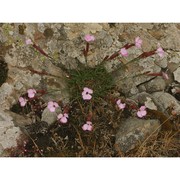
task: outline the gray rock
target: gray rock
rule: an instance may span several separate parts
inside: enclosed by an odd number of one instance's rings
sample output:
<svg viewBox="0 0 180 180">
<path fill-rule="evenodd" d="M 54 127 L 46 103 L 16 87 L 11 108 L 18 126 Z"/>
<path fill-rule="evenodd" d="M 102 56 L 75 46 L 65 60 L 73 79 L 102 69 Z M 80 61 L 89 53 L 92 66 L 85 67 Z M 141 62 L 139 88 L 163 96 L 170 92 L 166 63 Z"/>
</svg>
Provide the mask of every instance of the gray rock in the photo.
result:
<svg viewBox="0 0 180 180">
<path fill-rule="evenodd" d="M 48 123 L 48 125 L 50 125 L 56 121 L 57 121 L 57 115 L 62 112 L 61 108 L 60 107 L 55 109 L 57 110 L 54 112 L 50 112 L 50 110 L 46 107 L 43 112 L 42 115 L 41 121 L 44 121 Z"/>
<path fill-rule="evenodd" d="M 156 78 L 151 80 L 144 84 L 142 85 L 145 86 L 146 90 L 146 92 L 151 93 L 159 91 L 163 91 L 165 89 L 166 85 L 165 81 L 163 81 L 165 80 L 161 78 L 163 77 L 156 77 Z M 140 86 L 138 87 L 141 89 L 142 89 Z"/>
<path fill-rule="evenodd" d="M 153 110 L 157 110 L 157 107 L 152 99 L 152 95 L 145 92 L 141 92 L 143 93 L 140 93 L 134 96 L 133 96 L 129 98 L 133 100 L 137 103 L 143 104 L 148 108 Z"/>
<path fill-rule="evenodd" d="M 0 88 L 0 102 L 1 110 L 8 109 L 10 108 L 11 104 L 11 102 L 9 102 L 10 96 L 12 94 L 13 90 L 13 85 L 6 83 L 4 83 Z"/>
<path fill-rule="evenodd" d="M 163 113 L 167 114 L 167 110 L 170 106 L 171 109 L 173 106 L 173 111 L 172 113 L 180 114 L 180 104 L 173 96 L 168 93 L 162 92 L 156 92 L 152 94 L 152 98 L 155 103 L 160 111 L 165 112 Z"/>
<path fill-rule="evenodd" d="M 8 148 L 15 147 L 17 146 L 17 139 L 19 139 L 22 134 L 22 133 L 19 127 L 15 127 L 13 121 L 13 117 L 1 110 L 0 111 L 0 156 L 2 155 L 4 150 Z"/>
<path fill-rule="evenodd" d="M 135 118 L 128 118 L 130 119 L 126 119 L 120 126 L 120 128 L 118 131 L 116 135 L 116 142 L 115 142 L 119 149 L 124 153 L 126 153 L 131 150 L 134 149 L 139 142 L 143 142 L 149 135 L 153 134 L 153 135 L 158 133 L 159 132 L 160 122 L 157 120 L 156 119 L 146 120 Z M 154 130 L 158 129 L 157 130 L 157 131 Z"/>
<path fill-rule="evenodd" d="M 173 72 L 174 76 L 174 79 L 178 82 L 180 83 L 180 67 L 176 69 L 177 70 Z"/>
</svg>

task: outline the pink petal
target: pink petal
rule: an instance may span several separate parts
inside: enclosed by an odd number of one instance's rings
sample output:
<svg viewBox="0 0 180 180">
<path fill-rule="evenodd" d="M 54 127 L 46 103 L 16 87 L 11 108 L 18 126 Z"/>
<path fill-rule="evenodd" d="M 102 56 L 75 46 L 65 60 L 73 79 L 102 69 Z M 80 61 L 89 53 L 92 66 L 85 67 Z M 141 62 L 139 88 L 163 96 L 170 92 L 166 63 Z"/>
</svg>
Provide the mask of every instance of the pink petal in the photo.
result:
<svg viewBox="0 0 180 180">
<path fill-rule="evenodd" d="M 140 37 L 136 37 L 135 40 L 135 45 L 137 48 L 141 48 L 142 43 L 142 39 L 141 41 Z"/>
<path fill-rule="evenodd" d="M 140 109 L 140 111 L 142 111 L 146 109 L 146 106 L 141 106 Z"/>
<path fill-rule="evenodd" d="M 83 99 L 85 100 L 89 100 L 93 97 L 89 94 L 85 94 L 84 96 L 83 94 Z"/>
<path fill-rule="evenodd" d="M 141 115 L 144 116 L 146 116 L 147 112 L 148 111 L 141 111 Z"/>
<path fill-rule="evenodd" d="M 120 54 L 125 57 L 129 56 L 128 55 L 128 53 L 126 49 L 126 48 L 122 48 L 120 51 Z"/>
<path fill-rule="evenodd" d="M 90 42 L 95 40 L 95 37 L 92 35 L 87 34 L 88 35 L 85 35 L 84 39 L 86 40 L 84 41 Z"/>
<path fill-rule="evenodd" d="M 52 112 L 55 112 L 55 107 L 52 106 L 50 107 L 47 108 Z"/>
<path fill-rule="evenodd" d="M 28 92 L 28 96 L 29 98 L 33 98 L 35 96 L 36 90 L 34 89 L 30 89 L 26 92 Z"/>
<path fill-rule="evenodd" d="M 146 116 L 147 112 L 146 110 L 142 111 L 138 111 L 137 113 L 137 116 L 141 118 L 144 116 Z"/>
<path fill-rule="evenodd" d="M 85 132 L 88 128 L 88 125 L 86 124 L 85 123 L 82 127 L 82 128 Z"/>
<path fill-rule="evenodd" d="M 25 45 L 29 45 L 34 43 L 30 40 L 32 39 L 26 39 L 25 43 L 27 44 Z"/>
<path fill-rule="evenodd" d="M 22 98 L 21 96 L 19 99 L 19 102 L 23 102 L 24 100 L 23 96 Z"/>
<path fill-rule="evenodd" d="M 86 124 L 88 125 L 92 125 L 92 122 L 91 121 L 87 121 Z"/>
<path fill-rule="evenodd" d="M 126 105 L 125 103 L 122 103 L 117 106 L 121 109 L 124 109 Z"/>
<path fill-rule="evenodd" d="M 92 131 L 93 128 L 90 124 L 87 128 L 88 131 Z"/>
<path fill-rule="evenodd" d="M 61 123 L 67 123 L 67 118 L 66 117 L 62 117 L 60 120 Z"/>
<path fill-rule="evenodd" d="M 48 106 L 53 106 L 53 101 L 49 101 L 48 104 Z"/>
<path fill-rule="evenodd" d="M 23 107 L 26 105 L 27 101 L 24 101 L 20 102 L 20 105 Z"/>
<path fill-rule="evenodd" d="M 138 117 L 142 118 L 143 117 L 140 110 L 139 112 L 138 110 L 137 115 Z"/>
<path fill-rule="evenodd" d="M 88 91 L 87 92 L 91 94 L 93 93 L 93 90 L 92 89 L 88 89 Z"/>
<path fill-rule="evenodd" d="M 169 78 L 168 74 L 164 72 L 162 72 L 162 77 L 166 80 L 170 79 Z"/>
<path fill-rule="evenodd" d="M 68 114 L 66 113 L 64 113 L 64 117 L 68 118 Z"/>
<path fill-rule="evenodd" d="M 117 106 L 118 105 L 122 102 L 121 101 L 120 99 L 116 101 Z"/>
<path fill-rule="evenodd" d="M 54 102 L 53 103 L 54 108 L 55 107 L 59 107 L 58 103 Z"/>
<path fill-rule="evenodd" d="M 158 52 L 158 54 L 161 58 L 164 57 L 164 50 L 160 47 L 159 47 L 156 52 L 157 54 Z"/>
</svg>

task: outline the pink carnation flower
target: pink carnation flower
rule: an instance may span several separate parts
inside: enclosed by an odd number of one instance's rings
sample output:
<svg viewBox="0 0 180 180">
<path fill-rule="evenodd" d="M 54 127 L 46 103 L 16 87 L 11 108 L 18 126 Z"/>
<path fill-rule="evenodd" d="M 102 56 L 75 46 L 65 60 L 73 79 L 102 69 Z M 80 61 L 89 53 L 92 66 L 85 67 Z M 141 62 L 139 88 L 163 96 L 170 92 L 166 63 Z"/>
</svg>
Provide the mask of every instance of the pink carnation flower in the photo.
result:
<svg viewBox="0 0 180 180">
<path fill-rule="evenodd" d="M 32 39 L 26 39 L 25 43 L 27 44 L 25 45 L 29 45 L 34 43 L 30 40 Z"/>
<path fill-rule="evenodd" d="M 92 122 L 91 121 L 87 121 L 86 124 L 83 125 L 82 128 L 84 131 L 92 131 L 93 127 L 92 126 Z"/>
<path fill-rule="evenodd" d="M 67 123 L 68 119 L 67 121 L 68 115 L 67 113 L 62 114 L 61 112 L 57 117 L 60 122 L 63 123 Z"/>
<path fill-rule="evenodd" d="M 82 94 L 83 99 L 85 100 L 89 100 L 93 97 L 91 95 L 93 92 L 93 90 L 86 87 L 84 87 Z"/>
<path fill-rule="evenodd" d="M 161 58 L 164 57 L 164 53 L 165 53 L 163 49 L 159 46 L 157 50 L 156 51 L 156 52 Z"/>
<path fill-rule="evenodd" d="M 135 40 L 135 45 L 137 48 L 141 48 L 142 43 L 142 39 L 139 38 L 141 37 L 136 37 Z"/>
<path fill-rule="evenodd" d="M 145 116 L 146 116 L 147 112 L 146 110 L 146 106 L 141 106 L 138 111 L 137 114 L 138 117 L 141 118 Z"/>
<path fill-rule="evenodd" d="M 35 95 L 36 94 L 36 90 L 34 89 L 30 89 L 26 92 L 28 92 L 28 96 L 29 98 L 33 98 Z"/>
<path fill-rule="evenodd" d="M 47 105 L 48 109 L 52 112 L 55 112 L 55 109 L 60 106 L 55 102 L 51 101 L 49 102 L 48 103 L 48 107 Z"/>
<path fill-rule="evenodd" d="M 26 105 L 27 101 L 25 98 L 21 97 L 19 98 L 20 106 L 24 107 Z"/>
<path fill-rule="evenodd" d="M 120 98 L 119 100 L 117 100 L 116 104 L 118 105 L 119 109 L 123 109 L 122 110 L 125 108 L 126 104 L 125 103 L 121 103 L 121 102 Z"/>
<path fill-rule="evenodd" d="M 87 34 L 87 36 L 86 34 L 84 38 L 86 42 L 90 42 L 95 40 L 95 37 L 92 35 Z"/>
<path fill-rule="evenodd" d="M 120 53 L 123 57 L 127 57 L 128 56 L 128 52 L 127 52 L 126 48 L 122 48 L 120 51 Z"/>
</svg>

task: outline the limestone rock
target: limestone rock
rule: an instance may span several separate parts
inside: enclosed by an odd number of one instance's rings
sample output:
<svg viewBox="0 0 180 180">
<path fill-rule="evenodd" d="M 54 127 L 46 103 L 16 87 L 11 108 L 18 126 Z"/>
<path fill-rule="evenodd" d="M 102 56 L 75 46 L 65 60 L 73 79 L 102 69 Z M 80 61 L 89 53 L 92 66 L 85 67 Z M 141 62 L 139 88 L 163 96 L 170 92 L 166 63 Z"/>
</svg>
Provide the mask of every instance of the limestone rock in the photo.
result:
<svg viewBox="0 0 180 180">
<path fill-rule="evenodd" d="M 176 69 L 177 70 L 173 72 L 174 76 L 174 79 L 178 82 L 180 83 L 180 67 Z"/>
<path fill-rule="evenodd" d="M 166 84 L 164 80 L 164 79 L 161 78 L 163 77 L 155 77 L 157 78 L 153 79 L 150 81 L 142 85 L 144 85 L 146 89 L 146 92 L 151 93 L 159 91 L 163 91 L 165 89 L 166 85 Z"/>
<path fill-rule="evenodd" d="M 42 115 L 41 121 L 44 121 L 48 123 L 48 125 L 50 125 L 56 121 L 57 121 L 57 115 L 61 113 L 62 112 L 60 107 L 55 109 L 57 110 L 54 112 L 50 112 L 50 110 L 46 107 L 43 112 Z"/>
<path fill-rule="evenodd" d="M 173 106 L 173 112 L 177 114 L 180 114 L 180 104 L 173 96 L 168 93 L 162 92 L 156 92 L 152 94 L 152 98 L 155 103 L 160 111 L 161 111 L 167 114 L 167 110 L 170 106 L 171 109 Z"/>
<path fill-rule="evenodd" d="M 13 117 L 12 117 L 7 113 L 3 112 L 5 111 L 0 110 L 0 156 L 2 155 L 4 150 L 8 148 L 15 147 L 17 146 L 17 139 L 21 137 L 19 136 L 23 134 L 22 133 L 19 127 L 15 127 L 13 121 Z"/>
<path fill-rule="evenodd" d="M 151 119 L 147 120 L 135 118 L 128 118 L 130 119 L 126 119 L 121 125 L 120 123 L 120 128 L 117 133 L 116 136 L 116 144 L 123 153 L 125 153 L 135 148 L 138 143 L 143 141 L 144 140 L 156 130 L 160 125 L 159 121 L 155 119 Z M 158 130 L 154 133 L 157 134 L 159 130 Z"/>
</svg>

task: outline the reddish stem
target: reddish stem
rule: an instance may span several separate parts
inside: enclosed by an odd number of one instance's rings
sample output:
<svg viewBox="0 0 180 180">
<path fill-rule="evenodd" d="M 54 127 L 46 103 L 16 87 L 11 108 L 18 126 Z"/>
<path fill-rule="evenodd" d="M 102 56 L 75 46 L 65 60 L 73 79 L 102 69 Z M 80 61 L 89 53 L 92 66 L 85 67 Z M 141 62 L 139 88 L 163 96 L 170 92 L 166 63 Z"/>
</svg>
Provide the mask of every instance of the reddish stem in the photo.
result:
<svg viewBox="0 0 180 180">
<path fill-rule="evenodd" d="M 87 57 L 87 56 L 89 49 L 89 43 L 87 41 L 86 46 L 86 47 L 83 51 L 85 57 Z"/>
<path fill-rule="evenodd" d="M 111 57 L 107 56 L 103 59 L 105 60 L 111 60 L 117 57 L 118 55 L 119 57 L 119 51 L 118 51 L 114 53 L 110 56 Z M 127 43 L 127 44 L 122 47 L 123 48 L 128 49 L 135 45 L 134 43 L 132 44 Z"/>
<path fill-rule="evenodd" d="M 128 43 L 122 47 L 127 49 L 131 48 L 132 46 L 136 46 L 135 45 L 134 43 L 131 44 Z"/>
<path fill-rule="evenodd" d="M 38 51 L 45 56 L 49 58 L 51 58 L 46 52 L 34 43 L 32 46 Z"/>
<path fill-rule="evenodd" d="M 154 55 L 156 52 L 156 50 L 152 50 L 154 51 L 144 52 L 139 56 L 137 57 L 140 59 L 141 59 Z"/>
</svg>

